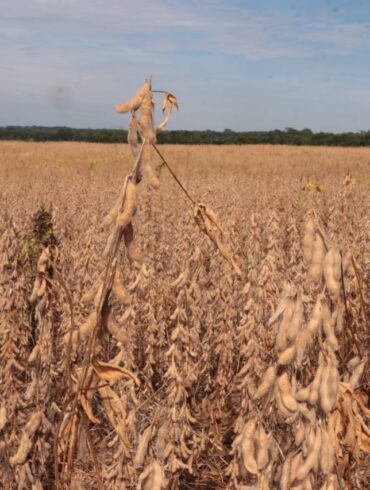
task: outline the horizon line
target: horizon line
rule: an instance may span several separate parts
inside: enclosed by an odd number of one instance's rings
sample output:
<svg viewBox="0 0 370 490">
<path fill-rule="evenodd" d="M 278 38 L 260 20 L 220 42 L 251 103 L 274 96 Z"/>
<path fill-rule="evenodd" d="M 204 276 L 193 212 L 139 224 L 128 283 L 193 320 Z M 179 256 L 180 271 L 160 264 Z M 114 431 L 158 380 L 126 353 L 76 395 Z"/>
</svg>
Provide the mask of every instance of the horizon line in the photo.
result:
<svg viewBox="0 0 370 490">
<path fill-rule="evenodd" d="M 307 127 L 300 129 L 288 126 L 283 129 L 278 128 L 268 129 L 238 130 L 234 130 L 230 128 L 225 128 L 221 130 L 207 128 L 205 129 L 166 129 L 162 134 L 173 132 L 187 131 L 190 132 L 204 132 L 225 133 L 229 132 L 237 134 L 244 133 L 266 133 L 276 131 L 278 131 L 286 133 L 290 131 L 297 131 L 299 132 L 308 131 L 312 134 L 321 134 L 319 133 L 336 135 L 349 134 L 369 133 L 370 129 L 353 130 L 337 132 L 333 131 L 315 131 Z M 29 128 L 54 129 L 65 129 L 79 131 L 95 130 L 98 131 L 123 131 L 127 132 L 128 128 L 108 127 L 80 127 L 61 125 L 48 125 L 48 126 L 36 124 L 28 125 L 18 125 L 10 124 L 8 125 L 1 125 L 0 130 L 8 128 L 20 128 L 24 129 Z"/>
</svg>

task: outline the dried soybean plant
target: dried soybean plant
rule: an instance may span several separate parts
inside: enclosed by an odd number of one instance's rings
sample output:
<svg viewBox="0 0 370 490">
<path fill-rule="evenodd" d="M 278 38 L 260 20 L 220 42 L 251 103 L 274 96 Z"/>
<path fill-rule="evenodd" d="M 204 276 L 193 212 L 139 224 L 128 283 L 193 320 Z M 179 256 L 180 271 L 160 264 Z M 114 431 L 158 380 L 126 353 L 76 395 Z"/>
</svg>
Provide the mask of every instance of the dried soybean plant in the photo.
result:
<svg viewBox="0 0 370 490">
<path fill-rule="evenodd" d="M 367 360 L 367 352 L 359 347 L 358 339 L 349 322 L 346 301 L 346 285 L 354 274 L 353 259 L 349 254 L 343 257 L 343 252 L 328 239 L 316 216 L 306 221 L 303 245 L 303 256 L 306 264 L 308 285 L 304 291 L 290 283 L 286 283 L 275 311 L 268 323 L 275 326 L 275 361 L 266 371 L 252 398 L 251 410 L 243 427 L 234 441 L 234 462 L 231 471 L 235 486 L 239 488 L 243 481 L 251 488 L 258 481 L 258 488 L 273 488 L 277 486 L 283 490 L 291 488 L 333 490 L 343 488 L 350 484 L 360 489 L 358 470 L 365 454 L 370 454 L 370 433 L 366 421 L 370 414 L 365 402 L 366 396 L 359 386 Z M 305 311 L 313 303 L 309 320 L 305 322 Z M 272 430 L 266 434 L 263 426 L 269 424 Z"/>
<path fill-rule="evenodd" d="M 12 159 L 25 151 L 28 165 L 20 168 L 18 178 L 0 198 L 0 488 L 7 490 L 45 490 L 49 488 L 96 489 L 179 488 L 245 490 L 253 488 L 367 488 L 369 475 L 369 424 L 368 373 L 366 349 L 370 267 L 367 171 L 368 150 L 231 147 L 158 147 L 172 163 L 186 165 L 189 192 L 221 212 L 228 212 L 225 221 L 213 219 L 208 208 L 204 213 L 211 237 L 198 230 L 188 206 L 191 199 L 178 199 L 169 176 L 163 175 L 160 192 L 143 191 L 143 185 L 137 185 L 139 206 L 120 242 L 110 295 L 96 327 L 98 302 L 105 282 L 105 271 L 122 202 L 117 200 L 114 211 L 102 222 L 112 198 L 112 188 L 122 179 L 122 166 L 131 162 L 131 147 L 122 146 L 119 156 L 114 145 L 64 144 L 1 143 L 0 174 L 4 175 L 4 154 L 9 163 L 8 183 L 18 171 Z M 29 212 L 40 201 L 47 203 L 58 242 L 37 244 L 30 229 Z M 307 187 L 297 195 L 298 177 L 310 161 L 314 180 L 326 183 L 323 192 Z M 238 253 L 231 255 L 242 271 L 242 280 L 217 248 L 216 239 Z M 349 165 L 355 184 L 340 184 Z M 93 329 L 97 330 L 91 358 L 86 355 Z M 357 161 L 362 161 L 363 183 L 355 177 Z M 71 322 L 71 301 L 74 320 L 70 353 L 67 357 Z M 30 188 L 25 182 L 27 173 L 37 174 Z M 142 140 L 138 129 L 136 155 L 140 152 Z M 151 178 L 142 164 L 144 179 Z M 110 244 L 102 258 L 108 235 Z M 86 382 L 81 381 L 87 364 Z M 55 484 L 54 463 L 59 481 Z M 318 469 L 316 456 L 320 441 Z M 140 106 L 135 113 L 140 121 Z"/>
<path fill-rule="evenodd" d="M 56 307 L 61 289 L 65 289 L 65 284 L 59 273 L 59 252 L 51 221 L 51 215 L 41 207 L 33 217 L 26 230 L 18 231 L 12 223 L 2 237 L 0 248 L 2 257 L 0 295 L 5 301 L 1 308 L 5 314 L 0 326 L 2 334 L 0 360 L 3 366 L 1 389 L 4 403 L 1 407 L 2 422 L 1 429 L 4 444 L 6 459 L 2 459 L 2 470 L 6 467 L 6 471 L 1 471 L 1 483 L 3 488 L 41 488 L 41 482 L 46 485 L 51 481 L 50 466 L 52 462 L 52 454 L 50 450 L 56 406 L 55 401 L 59 401 L 56 387 L 52 380 L 59 376 L 59 360 L 57 355 L 58 331 L 60 310 Z M 28 288 L 35 276 L 35 266 L 37 270 L 32 293 Z M 37 261 L 37 253 L 45 246 Z M 12 277 L 8 277 L 8 272 L 12 272 Z"/>
<path fill-rule="evenodd" d="M 40 334 L 29 360 L 35 367 L 31 385 L 37 396 L 41 389 L 44 405 L 52 401 L 46 392 L 51 384 L 45 377 L 47 372 L 43 359 L 50 359 L 52 346 L 50 324 L 47 311 L 49 289 L 55 280 L 59 281 L 70 306 L 70 325 L 64 334 L 65 364 L 64 369 L 65 377 L 59 398 L 61 405 L 56 411 L 55 418 L 57 422 L 54 440 L 54 462 L 55 484 L 59 489 L 82 484 L 80 468 L 81 457 L 90 459 L 92 472 L 98 488 L 103 488 L 104 482 L 111 480 L 112 485 L 121 485 L 136 478 L 135 467 L 140 469 L 146 457 L 139 453 L 144 451 L 153 435 L 149 427 L 140 437 L 133 466 L 130 457 L 132 446 L 137 436 L 134 429 L 136 397 L 135 390 L 141 388 L 138 376 L 125 366 L 135 367 L 130 361 L 126 344 L 130 340 L 127 331 L 115 320 L 111 293 L 126 309 L 126 322 L 132 314 L 131 309 L 132 297 L 139 285 L 148 275 L 134 231 L 133 218 L 136 212 L 138 199 L 138 187 L 145 173 L 152 188 L 158 190 L 159 182 L 154 170 L 156 152 L 161 157 L 171 174 L 195 206 L 195 219 L 201 230 L 207 234 L 237 274 L 241 276 L 241 271 L 225 242 L 227 232 L 213 211 L 203 204 L 195 204 L 156 146 L 156 134 L 164 129 L 171 115 L 173 107 L 178 107 L 176 98 L 170 93 L 164 93 L 163 110 L 165 114 L 163 121 L 155 129 L 153 113 L 154 106 L 151 81 L 147 81 L 129 102 L 115 107 L 118 113 L 130 112 L 128 139 L 135 161 L 132 171 L 125 179 L 118 201 L 103 221 L 104 228 L 110 230 L 103 256 L 106 263 L 96 282 L 83 296 L 82 304 L 93 304 L 86 318 L 76 326 L 74 307 L 71 295 L 57 267 L 58 248 L 49 247 L 42 252 L 38 264 L 38 271 L 30 301 L 37 301 L 36 309 Z M 122 464 L 104 465 L 99 461 L 97 431 L 103 417 L 108 421 L 116 435 L 111 442 Z M 149 461 L 138 479 L 138 488 L 155 489 L 165 488 L 166 482 L 163 465 L 160 459 Z M 183 433 L 182 452 L 175 451 L 178 430 L 175 416 L 171 431 L 174 451 L 170 471 L 175 475 L 192 452 L 187 446 L 190 442 L 191 426 Z M 19 451 L 13 458 L 15 464 L 20 463 L 20 450 L 27 458 L 27 450 L 22 449 L 24 444 L 30 446 L 32 436 L 45 418 L 41 409 L 25 428 L 24 437 L 28 442 L 22 442 Z M 169 377 L 169 390 L 184 394 L 183 402 L 178 396 L 172 410 L 179 409 L 189 423 L 193 420 L 187 407 L 184 387 L 177 386 L 178 380 L 175 375 L 173 388 L 170 380 L 171 366 L 164 377 Z M 136 277 L 131 284 L 124 285 L 125 278 L 133 273 L 123 274 L 120 247 L 122 241 L 125 246 L 128 260 Z M 180 306 L 178 312 L 174 314 L 178 323 L 177 329 L 182 333 L 186 327 L 185 317 Z M 171 348 L 173 364 L 178 342 L 182 351 L 188 342 L 186 335 L 182 340 L 178 338 Z M 112 352 L 109 338 L 114 339 L 116 347 Z M 51 429 L 46 423 L 46 431 Z"/>
<path fill-rule="evenodd" d="M 196 203 L 185 188 L 155 144 L 156 142 L 156 134 L 164 130 L 171 115 L 174 106 L 178 110 L 178 105 L 176 97 L 172 93 L 165 92 L 162 105 L 162 112 L 166 112 L 163 120 L 154 131 L 153 110 L 154 106 L 153 95 L 151 88 L 151 81 L 148 79 L 131 100 L 126 103 L 115 106 L 115 109 L 118 113 L 123 114 L 131 111 L 128 134 L 128 142 L 131 148 L 133 155 L 136 156 L 138 151 L 138 137 L 140 137 L 143 145 L 143 158 L 138 170 L 139 181 L 143 172 L 142 167 L 143 167 L 149 178 L 150 185 L 155 189 L 159 189 L 159 181 L 153 170 L 155 159 L 155 153 L 159 156 L 161 160 L 194 207 L 194 218 L 200 229 L 203 232 L 209 237 L 226 261 L 228 261 L 238 276 L 242 276 L 242 272 L 232 252 L 226 242 L 228 237 L 228 234 L 224 226 L 213 210 L 208 206 L 202 203 Z M 140 108 L 140 118 L 137 117 L 136 112 Z"/>
<path fill-rule="evenodd" d="M 157 459 L 153 464 L 157 465 L 157 478 L 163 477 L 164 459 L 172 477 L 167 484 L 176 485 L 179 470 L 187 469 L 191 475 L 194 456 L 198 453 L 199 439 L 192 436 L 193 432 L 191 426 L 196 421 L 191 414 L 191 409 L 187 402 L 196 379 L 193 370 L 197 367 L 194 358 L 199 347 L 199 328 L 196 328 L 196 304 L 191 305 L 189 295 L 199 295 L 200 291 L 194 279 L 189 283 L 192 273 L 194 278 L 198 276 L 193 270 L 200 256 L 200 250 L 197 249 L 172 287 L 180 288 L 176 299 L 177 307 L 169 319 L 176 325 L 171 334 L 171 343 L 168 351 L 165 355 L 170 362 L 164 376 L 167 381 L 167 395 L 170 405 L 166 408 L 167 416 L 157 415 L 160 426 L 156 440 L 155 452 Z M 132 112 L 129 124 L 128 141 L 134 156 L 138 150 L 137 141 L 141 138 L 143 155 L 142 165 L 152 188 L 157 189 L 159 184 L 153 170 L 155 153 L 159 156 L 171 175 L 193 205 L 195 221 L 203 232 L 210 238 L 238 276 L 243 274 L 227 244 L 228 232 L 214 212 L 205 205 L 194 201 L 155 144 L 155 134 L 163 130 L 169 119 L 173 107 L 178 108 L 176 98 L 171 94 L 165 93 L 162 109 L 167 111 L 163 121 L 154 132 L 153 127 L 153 107 L 151 87 L 148 80 L 129 103 L 116 106 L 117 113 Z M 136 455 L 140 467 L 147 459 L 148 446 L 155 435 L 152 423 L 141 434 Z M 148 468 L 139 478 L 139 488 L 142 481 L 150 476 Z M 145 488 L 158 488 L 146 483 Z M 136 110 L 140 109 L 140 119 L 136 115 Z M 138 171 L 141 179 L 141 164 Z M 190 329 L 190 321 L 195 322 Z M 195 315 L 190 320 L 188 315 Z M 183 373 L 182 365 L 186 365 Z M 153 369 L 149 365 L 149 373 Z"/>
<path fill-rule="evenodd" d="M 138 196 L 137 187 L 142 180 L 143 168 L 149 176 L 152 187 L 157 188 L 158 184 L 152 168 L 152 145 L 155 141 L 156 130 L 153 125 L 153 102 L 150 82 L 148 81 L 128 103 L 116 107 L 117 112 L 131 111 L 129 142 L 136 160 L 132 171 L 126 178 L 118 201 L 104 220 L 104 224 L 110 231 L 103 255 L 106 260 L 106 264 L 97 281 L 85 295 L 83 301 L 93 303 L 92 309 L 85 322 L 76 328 L 71 327 L 66 333 L 64 339 L 67 351 L 67 359 L 66 372 L 69 376 L 69 399 L 64 407 L 64 417 L 58 428 L 55 449 L 55 457 L 56 485 L 62 488 L 73 481 L 75 457 L 83 430 L 87 439 L 98 487 L 103 489 L 103 477 L 89 425 L 101 423 L 92 409 L 98 395 L 102 409 L 117 435 L 120 445 L 116 452 L 126 458 L 130 453 L 130 442 L 127 437 L 126 402 L 128 394 L 120 397 L 111 386 L 123 378 L 127 380 L 126 390 L 130 393 L 131 401 L 135 404 L 136 398 L 132 383 L 138 386 L 140 382 L 135 374 L 119 366 L 124 361 L 122 348 L 114 358 L 107 359 L 106 338 L 109 333 L 120 345 L 126 340 L 124 333 L 114 319 L 110 301 L 111 291 L 122 305 L 129 306 L 132 295 L 143 276 L 147 274 L 135 236 L 132 220 L 136 212 Z M 124 279 L 119 256 L 119 247 L 123 240 L 128 258 L 136 273 L 136 280 L 126 288 L 123 283 Z M 138 480 L 147 487 L 150 481 L 155 481 L 155 488 L 161 488 L 162 471 L 160 466 L 153 464 L 151 469 L 144 472 Z M 167 115 L 159 130 L 163 129 L 169 118 L 175 98 L 166 94 L 167 108 Z M 70 363 L 73 358 L 78 358 L 71 368 Z M 140 118 L 136 119 L 136 112 L 140 108 Z M 85 342 L 85 351 L 81 355 L 81 347 Z M 131 479 L 127 471 L 123 478 Z M 138 135 L 142 139 L 138 147 Z M 116 476 L 111 471 L 109 476 Z"/>
</svg>

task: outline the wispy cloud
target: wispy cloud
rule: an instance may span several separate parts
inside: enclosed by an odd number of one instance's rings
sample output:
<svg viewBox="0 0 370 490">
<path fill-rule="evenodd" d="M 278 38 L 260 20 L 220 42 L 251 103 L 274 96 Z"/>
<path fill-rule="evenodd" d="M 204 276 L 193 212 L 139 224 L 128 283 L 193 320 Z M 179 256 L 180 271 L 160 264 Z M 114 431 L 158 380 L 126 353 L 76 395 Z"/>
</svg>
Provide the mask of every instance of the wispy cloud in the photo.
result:
<svg viewBox="0 0 370 490">
<path fill-rule="evenodd" d="M 0 22 L 4 49 L 10 44 L 20 51 L 48 53 L 58 55 L 63 50 L 65 57 L 90 56 L 93 48 L 96 54 L 114 52 L 127 46 L 126 56 L 130 56 L 130 51 L 138 56 L 146 53 L 150 56 L 162 56 L 169 52 L 176 52 L 185 48 L 198 52 L 208 52 L 214 54 L 240 55 L 248 59 L 261 59 L 287 57 L 317 56 L 318 43 L 322 43 L 321 49 L 327 53 L 337 54 L 344 49 L 351 52 L 364 48 L 364 43 L 368 46 L 370 31 L 366 23 L 330 25 L 322 25 L 319 29 L 314 19 L 294 17 L 291 13 L 277 11 L 263 14 L 221 0 L 197 2 L 142 0 L 132 2 L 92 0 L 88 1 L 68 0 L 14 0 L 3 7 Z"/>
<path fill-rule="evenodd" d="M 25 42 L 36 50 L 46 37 L 50 36 L 47 43 L 50 50 L 62 46 L 68 49 L 88 50 L 89 42 L 99 50 L 106 49 L 107 43 L 130 42 L 130 36 L 135 35 L 133 42 L 157 55 L 184 48 L 184 40 L 192 50 L 239 55 L 254 59 L 316 55 L 318 41 L 326 43 L 325 49 L 362 49 L 365 41 L 368 46 L 370 30 L 367 23 L 329 25 L 323 25 L 318 29 L 317 20 L 308 18 L 297 18 L 291 13 L 276 11 L 262 14 L 226 1 L 185 2 L 175 1 L 141 0 L 131 2 L 92 0 L 88 1 L 74 0 L 13 0 L 3 8 L 1 22 L 4 37 L 21 45 Z"/>
<path fill-rule="evenodd" d="M 160 83 L 176 84 L 177 90 L 186 97 L 190 89 L 196 91 L 212 104 L 223 93 L 242 91 L 249 85 L 267 100 L 269 93 L 276 94 L 280 84 L 298 96 L 306 83 L 306 92 L 310 93 L 315 73 L 317 80 L 331 78 L 327 66 L 320 63 L 323 57 L 343 66 L 343 70 L 354 70 L 345 64 L 348 56 L 368 56 L 370 48 L 369 17 L 354 21 L 311 14 L 297 16 L 292 10 L 277 7 L 280 2 L 273 2 L 269 8 L 256 8 L 256 3 L 248 0 L 190 0 L 186 2 L 178 0 L 15 0 L 3 3 L 0 21 L 0 103 L 8 109 L 0 115 L 0 124 L 10 120 L 25 121 L 24 104 L 22 110 L 19 105 L 19 94 L 30 103 L 26 121 L 36 117 L 48 124 L 64 121 L 70 124 L 89 125 L 84 115 L 91 117 L 89 106 L 95 107 L 96 119 L 100 119 L 102 125 L 117 125 L 117 118 L 111 111 L 112 102 L 122 96 L 123 88 L 130 94 L 142 78 L 152 73 Z M 195 118 L 199 124 L 213 126 L 212 108 Z M 335 91 L 339 98 L 344 91 L 344 77 Z M 306 70 L 305 66 L 312 66 L 314 71 L 309 73 L 305 82 L 301 76 Z M 186 102 L 193 112 L 197 110 L 189 97 Z M 194 124 L 185 113 L 184 125 Z M 239 109 L 237 102 L 231 101 L 237 114 Z M 239 114 L 239 127 L 243 123 Z M 90 124 L 100 125 L 93 120 Z"/>
<path fill-rule="evenodd" d="M 348 54 L 349 54 L 370 49 L 370 22 L 365 22 L 361 23 L 358 22 L 354 23 L 342 23 L 326 26 L 328 25 L 321 26 L 321 28 L 316 30 L 314 29 L 306 33 L 303 38 L 309 41 L 314 41 L 322 45 L 335 48 L 337 50 L 343 50 Z"/>
</svg>

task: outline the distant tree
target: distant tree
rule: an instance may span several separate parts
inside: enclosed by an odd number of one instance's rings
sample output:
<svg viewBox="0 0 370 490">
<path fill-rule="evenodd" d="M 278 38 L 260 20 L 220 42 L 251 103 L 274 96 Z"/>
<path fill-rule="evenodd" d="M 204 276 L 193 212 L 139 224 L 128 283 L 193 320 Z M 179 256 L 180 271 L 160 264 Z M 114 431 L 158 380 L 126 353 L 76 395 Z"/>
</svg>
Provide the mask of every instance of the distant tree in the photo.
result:
<svg viewBox="0 0 370 490">
<path fill-rule="evenodd" d="M 288 127 L 283 130 L 238 132 L 226 128 L 222 131 L 207 130 L 203 131 L 189 131 L 183 130 L 162 132 L 158 136 L 158 142 L 170 144 L 268 144 L 343 146 L 370 146 L 370 130 L 357 132 L 350 132 L 338 134 L 321 132 L 315 133 L 307 128 L 300 130 Z M 0 140 L 50 141 L 83 141 L 101 143 L 123 143 L 127 141 L 127 131 L 110 129 L 77 129 L 66 127 L 51 127 L 31 126 L 27 127 L 13 126 L 0 127 Z"/>
</svg>

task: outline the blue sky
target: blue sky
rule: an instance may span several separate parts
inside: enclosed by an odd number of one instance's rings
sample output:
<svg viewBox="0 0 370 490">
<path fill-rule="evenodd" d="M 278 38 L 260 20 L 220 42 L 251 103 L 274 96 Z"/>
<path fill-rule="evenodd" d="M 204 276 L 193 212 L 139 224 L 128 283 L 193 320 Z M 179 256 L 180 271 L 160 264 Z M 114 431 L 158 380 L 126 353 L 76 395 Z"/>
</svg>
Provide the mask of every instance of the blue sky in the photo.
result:
<svg viewBox="0 0 370 490">
<path fill-rule="evenodd" d="M 290 127 L 339 132 L 370 129 L 370 0 L 296 0 L 197 0 L 0 0 L 0 125 L 66 125 L 74 127 L 127 127 L 127 117 L 115 114 L 112 107 L 130 97 L 148 76 L 153 76 L 153 88 L 172 91 L 178 98 L 181 109 L 171 119 L 170 129 L 261 130 Z"/>
</svg>

